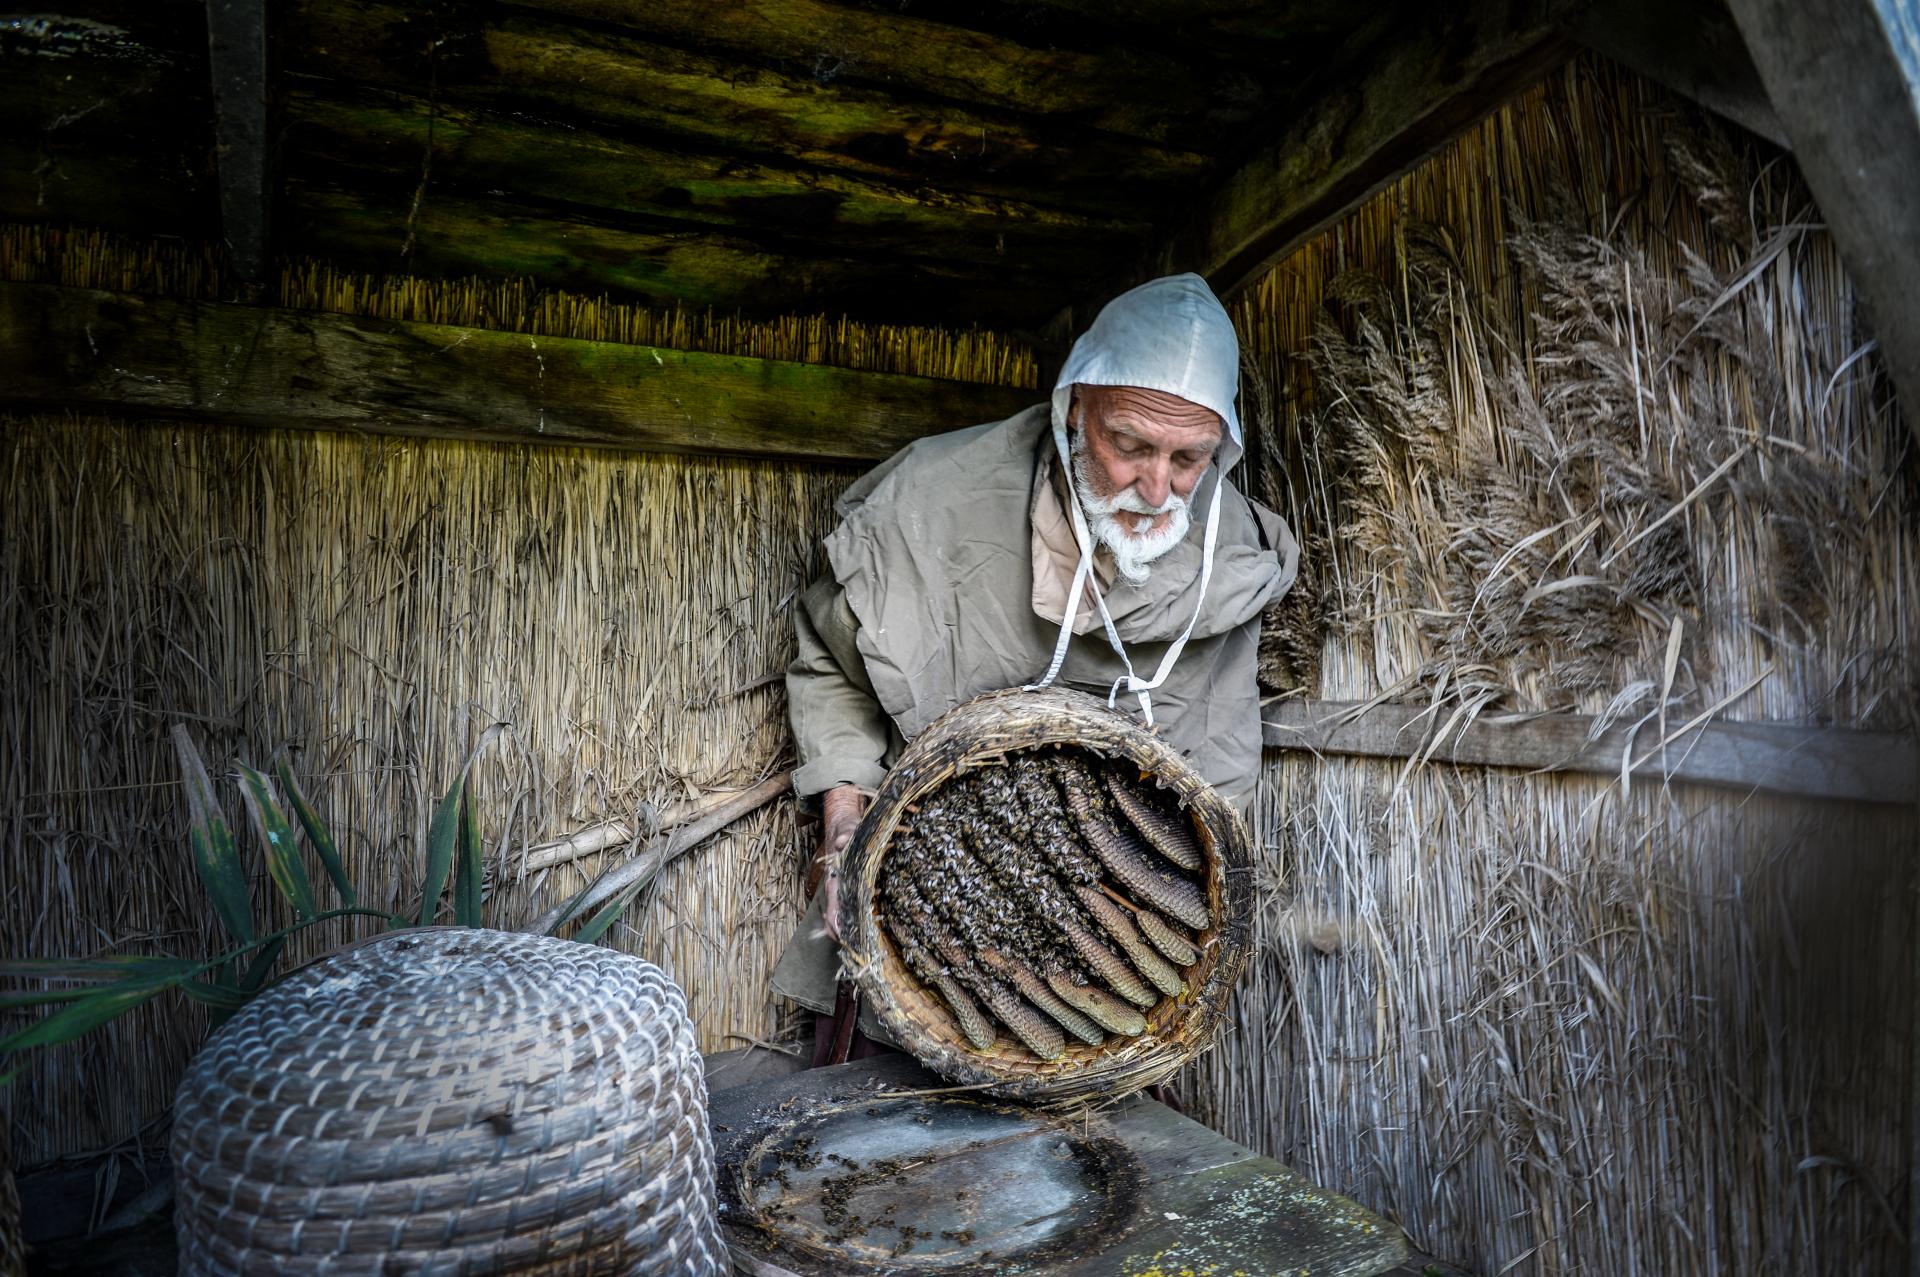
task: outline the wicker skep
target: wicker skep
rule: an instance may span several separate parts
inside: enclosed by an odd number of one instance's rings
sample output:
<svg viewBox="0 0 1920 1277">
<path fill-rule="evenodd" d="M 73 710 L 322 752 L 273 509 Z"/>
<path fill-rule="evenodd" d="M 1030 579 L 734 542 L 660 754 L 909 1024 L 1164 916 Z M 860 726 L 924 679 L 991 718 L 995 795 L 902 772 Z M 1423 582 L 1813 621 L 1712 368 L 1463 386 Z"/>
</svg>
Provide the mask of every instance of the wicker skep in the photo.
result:
<svg viewBox="0 0 1920 1277">
<path fill-rule="evenodd" d="M 394 934 L 312 964 L 254 1001 L 218 1032 L 191 1065 L 178 1092 L 172 1148 L 177 1190 L 176 1222 L 182 1274 L 357 1273 L 708 1275 L 727 1271 L 727 1253 L 717 1233 L 703 1075 L 683 997 L 658 968 L 639 959 L 551 938 L 471 929 L 431 929 Z"/>
<path fill-rule="evenodd" d="M 1163 1081 L 1212 1043 L 1248 949 L 1253 893 L 1247 874 L 1251 848 L 1245 824 L 1224 799 L 1163 741 L 1084 693 L 1052 689 L 990 693 L 953 708 L 914 739 L 891 770 L 844 856 L 839 919 L 845 965 L 887 1031 L 909 1052 L 945 1076 L 991 1094 L 1059 1105 L 1130 1093 Z M 971 1046 L 938 994 L 915 978 L 879 917 L 881 873 L 893 840 L 920 801 L 961 775 L 1000 764 L 1011 753 L 1069 746 L 1133 765 L 1174 794 L 1197 828 L 1210 923 L 1197 935 L 1197 962 L 1186 970 L 1186 992 L 1162 998 L 1145 1012 L 1145 1033 L 1093 1045 L 1070 1040 L 1059 1057 L 1048 1062 L 1005 1037 L 984 1051 Z"/>
</svg>

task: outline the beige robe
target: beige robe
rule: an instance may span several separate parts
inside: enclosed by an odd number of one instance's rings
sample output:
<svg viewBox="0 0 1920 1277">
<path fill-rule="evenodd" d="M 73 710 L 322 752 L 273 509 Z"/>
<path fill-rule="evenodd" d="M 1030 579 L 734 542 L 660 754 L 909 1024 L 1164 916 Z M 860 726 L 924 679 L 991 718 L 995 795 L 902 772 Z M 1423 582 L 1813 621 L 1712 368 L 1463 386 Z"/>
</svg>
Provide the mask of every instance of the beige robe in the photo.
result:
<svg viewBox="0 0 1920 1277">
<path fill-rule="evenodd" d="M 1049 666 L 1079 553 L 1052 471 L 1057 464 L 1046 405 L 999 422 L 918 441 L 858 481 L 839 502 L 842 522 L 826 540 L 831 572 L 804 593 L 796 620 L 800 648 L 786 681 L 799 761 L 795 789 L 806 798 L 843 783 L 875 789 L 902 746 L 946 710 L 978 694 L 1034 681 Z M 1225 484 L 1212 577 L 1191 638 L 1167 682 L 1152 693 L 1156 730 L 1241 811 L 1251 802 L 1259 762 L 1260 730 L 1255 664 L 1260 614 L 1295 578 L 1299 548 L 1283 520 Z M 1195 611 L 1205 510 L 1214 481 L 1211 473 L 1200 483 L 1189 536 L 1157 561 L 1141 586 L 1101 574 L 1108 608 L 1136 672 L 1149 675 Z M 773 975 L 775 990 L 819 1011 L 831 1010 L 838 953 L 821 935 L 817 899 Z M 1125 670 L 1089 601 L 1083 604 L 1058 682 L 1104 697 Z M 1138 718 L 1136 699 L 1123 693 L 1118 706 Z"/>
</svg>

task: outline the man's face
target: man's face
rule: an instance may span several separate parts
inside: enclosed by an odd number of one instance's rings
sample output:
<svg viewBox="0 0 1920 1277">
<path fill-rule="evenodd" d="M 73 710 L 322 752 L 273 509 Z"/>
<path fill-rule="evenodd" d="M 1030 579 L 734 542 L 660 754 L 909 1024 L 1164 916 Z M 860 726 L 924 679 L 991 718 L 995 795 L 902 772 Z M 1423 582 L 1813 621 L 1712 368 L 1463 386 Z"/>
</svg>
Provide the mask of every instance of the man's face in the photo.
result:
<svg viewBox="0 0 1920 1277">
<path fill-rule="evenodd" d="M 1177 507 L 1187 501 L 1213 458 L 1221 438 L 1222 420 L 1215 412 L 1168 393 L 1135 387 L 1082 385 L 1075 387 L 1070 418 L 1084 438 L 1080 451 L 1091 496 L 1101 502 L 1115 502 L 1115 529 L 1124 535 L 1143 538 L 1167 529 Z"/>
</svg>

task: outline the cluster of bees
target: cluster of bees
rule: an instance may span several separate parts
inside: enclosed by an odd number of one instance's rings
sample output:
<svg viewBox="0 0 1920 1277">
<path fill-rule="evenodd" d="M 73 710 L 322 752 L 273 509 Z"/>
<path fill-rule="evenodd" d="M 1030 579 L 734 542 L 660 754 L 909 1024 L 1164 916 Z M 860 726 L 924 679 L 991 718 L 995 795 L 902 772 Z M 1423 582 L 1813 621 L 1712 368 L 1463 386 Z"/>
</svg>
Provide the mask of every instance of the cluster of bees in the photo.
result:
<svg viewBox="0 0 1920 1277">
<path fill-rule="evenodd" d="M 1105 760 L 1065 750 L 1053 753 L 1022 753 L 951 781 L 913 808 L 892 841 L 880 875 L 879 915 L 910 971 L 945 1002 L 964 1037 L 977 1051 L 990 1049 L 1002 1025 L 1036 1056 L 1051 1061 L 1065 1053 L 1068 1035 L 1090 1045 L 1145 1032 L 1145 1015 L 1161 998 L 1185 992 L 1185 971 L 1199 959 L 1195 933 L 1210 924 L 1200 848 L 1189 820 Z"/>
</svg>

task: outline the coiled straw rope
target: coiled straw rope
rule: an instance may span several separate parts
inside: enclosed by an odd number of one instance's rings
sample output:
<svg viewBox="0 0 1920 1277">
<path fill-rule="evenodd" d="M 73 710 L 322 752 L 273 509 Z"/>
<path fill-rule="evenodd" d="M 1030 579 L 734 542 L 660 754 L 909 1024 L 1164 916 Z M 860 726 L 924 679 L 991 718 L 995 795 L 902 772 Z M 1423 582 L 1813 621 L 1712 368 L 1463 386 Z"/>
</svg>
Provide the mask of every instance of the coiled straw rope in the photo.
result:
<svg viewBox="0 0 1920 1277">
<path fill-rule="evenodd" d="M 718 1275 L 728 1263 L 716 1226 L 704 1079 L 682 993 L 659 969 L 640 959 L 552 938 L 472 929 L 430 929 L 386 936 L 303 969 L 252 1002 L 217 1033 L 192 1063 L 176 1097 L 172 1151 L 177 1189 L 176 1224 L 182 1274 L 523 1274 Z"/>
</svg>

